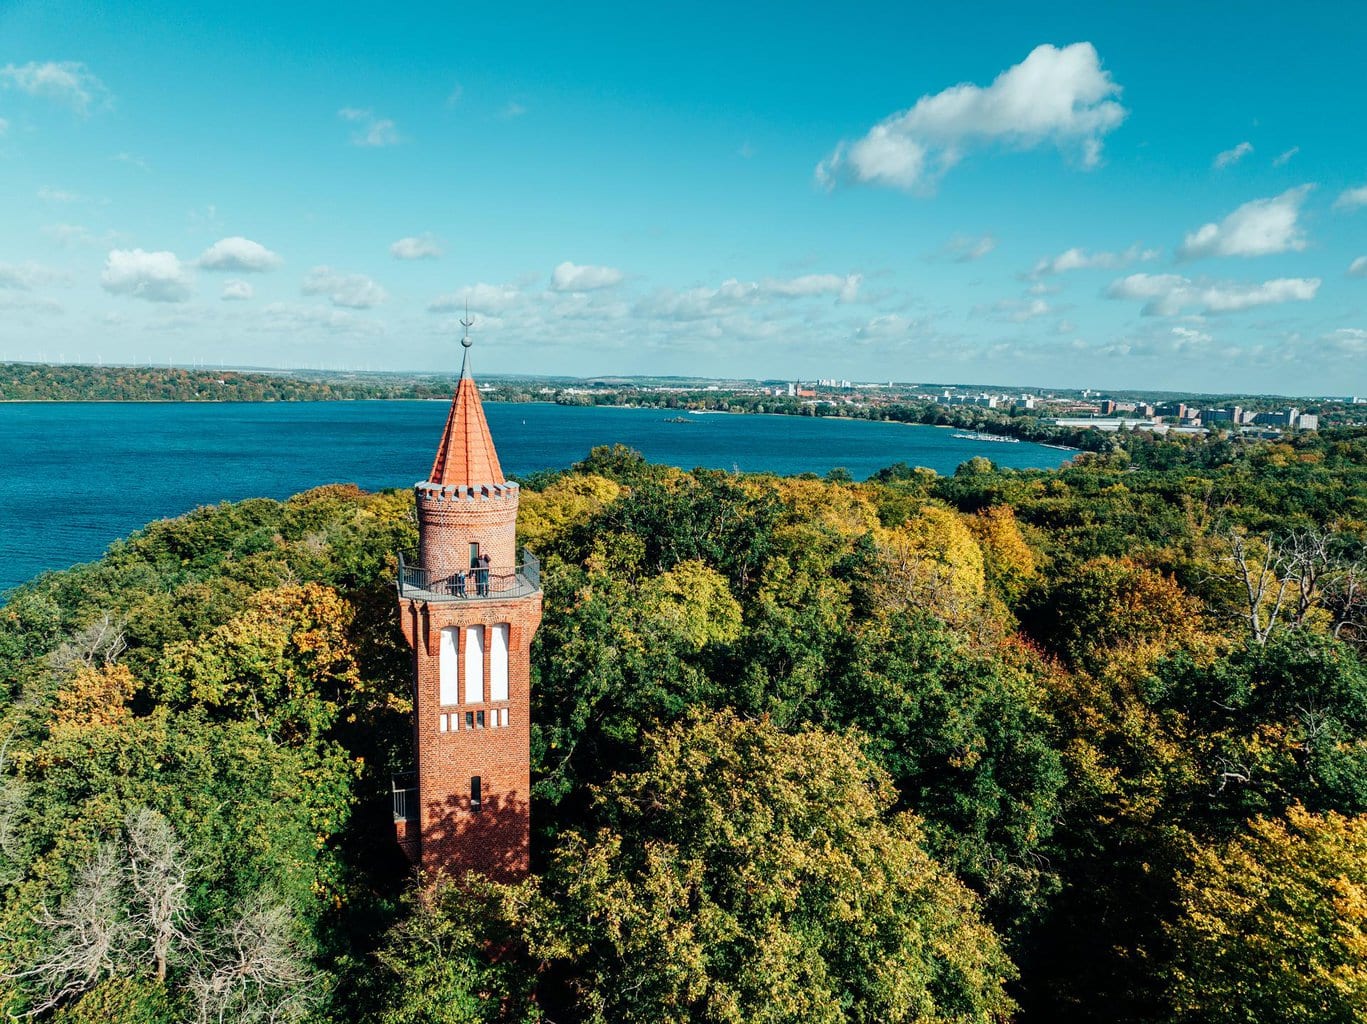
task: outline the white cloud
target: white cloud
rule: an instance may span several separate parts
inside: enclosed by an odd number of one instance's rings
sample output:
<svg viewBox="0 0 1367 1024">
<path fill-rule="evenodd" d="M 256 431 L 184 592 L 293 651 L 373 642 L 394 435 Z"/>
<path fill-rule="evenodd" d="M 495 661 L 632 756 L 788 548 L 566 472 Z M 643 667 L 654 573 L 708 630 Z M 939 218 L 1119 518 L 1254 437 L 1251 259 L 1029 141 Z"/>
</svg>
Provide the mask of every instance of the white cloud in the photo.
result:
<svg viewBox="0 0 1367 1024">
<path fill-rule="evenodd" d="M 1352 210 L 1360 207 L 1367 206 L 1367 184 L 1345 190 L 1339 195 L 1333 205 L 1335 209 Z"/>
<path fill-rule="evenodd" d="M 1359 256 L 1351 262 L 1347 271 L 1348 275 L 1356 277 L 1367 277 L 1367 256 Z"/>
<path fill-rule="evenodd" d="M 1315 296 L 1322 281 L 1317 278 L 1284 278 L 1255 283 L 1193 281 L 1180 275 L 1167 274 L 1153 275 L 1141 273 L 1127 276 L 1112 283 L 1106 293 L 1107 298 L 1143 301 L 1142 315 L 1175 316 L 1188 311 L 1203 315 L 1235 312 L 1266 305 L 1295 301 L 1311 301 Z"/>
<path fill-rule="evenodd" d="M 1119 126 L 1128 112 L 1114 98 L 1121 90 L 1102 66 L 1093 44 L 1084 42 L 1060 48 L 1047 44 L 1036 47 L 1025 60 L 1001 73 L 988 88 L 966 83 L 920 98 L 913 107 L 888 117 L 855 142 L 843 142 L 815 169 L 818 182 L 829 187 L 842 180 L 930 192 L 940 176 L 960 160 L 964 152 L 974 146 L 995 143 L 1026 150 L 1050 141 L 1061 148 L 1075 147 L 1087 168 L 1099 163 L 1102 137 Z"/>
<path fill-rule="evenodd" d="M 1083 269 L 1114 269 L 1136 262 L 1146 262 L 1159 258 L 1159 250 L 1144 248 L 1137 243 L 1122 252 L 1088 252 L 1081 248 L 1071 248 L 1053 257 L 1039 260 L 1028 276 L 1035 278 Z"/>
<path fill-rule="evenodd" d="M 760 283 L 758 290 L 761 295 L 770 295 L 785 298 L 807 297 L 834 294 L 842 304 L 856 301 L 863 275 L 809 274 L 790 279 L 766 279 Z"/>
<path fill-rule="evenodd" d="M 30 62 L 23 65 L 8 64 L 0 69 L 0 84 L 17 89 L 29 95 L 55 100 L 69 106 L 79 114 L 86 115 L 95 99 L 107 97 L 107 90 L 101 81 L 80 62 Z"/>
<path fill-rule="evenodd" d="M 0 289 L 23 291 L 28 291 L 37 287 L 64 280 L 64 275 L 57 271 L 31 262 L 21 264 L 0 263 Z"/>
<path fill-rule="evenodd" d="M 1322 340 L 1326 342 L 1335 355 L 1355 357 L 1367 356 L 1367 329 L 1355 328 L 1340 328 L 1322 336 Z"/>
<path fill-rule="evenodd" d="M 107 248 L 121 241 L 122 237 L 114 231 L 107 231 L 98 235 L 82 225 L 63 224 L 47 225 L 41 228 L 42 232 L 63 247 L 76 247 Z"/>
<path fill-rule="evenodd" d="M 192 297 L 194 290 L 193 279 L 189 269 L 170 251 L 147 252 L 141 249 L 109 251 L 100 286 L 110 293 L 126 295 L 156 302 L 180 302 Z"/>
<path fill-rule="evenodd" d="M 250 300 L 253 296 L 254 290 L 251 284 L 244 280 L 226 280 L 222 291 L 221 300 L 238 301 Z"/>
<path fill-rule="evenodd" d="M 46 186 L 39 188 L 36 194 L 37 198 L 46 202 L 62 203 L 66 204 L 82 202 L 85 197 L 72 191 Z"/>
<path fill-rule="evenodd" d="M 393 120 L 376 116 L 371 109 L 346 107 L 338 111 L 338 117 L 357 125 L 357 129 L 351 136 L 350 142 L 354 145 L 364 147 L 386 147 L 403 141 Z"/>
<path fill-rule="evenodd" d="M 1280 153 L 1272 162 L 1274 167 L 1279 167 L 1283 166 L 1299 153 L 1299 146 L 1294 146 Z"/>
<path fill-rule="evenodd" d="M 661 288 L 636 304 L 636 312 L 641 315 L 677 321 L 701 320 L 728 315 L 766 300 L 807 298 L 834 294 L 840 302 L 855 302 L 862 277 L 858 275 L 813 274 L 790 279 L 767 278 L 759 282 L 744 282 L 734 279 L 728 279 L 715 288 L 699 287 L 682 291 Z"/>
<path fill-rule="evenodd" d="M 1313 186 L 1303 185 L 1289 190 L 1278 196 L 1250 201 L 1240 206 L 1218 223 L 1208 223 L 1186 235 L 1178 253 L 1179 259 L 1195 259 L 1212 256 L 1257 256 L 1305 249 L 1306 241 L 1298 222 L 1300 207 Z"/>
<path fill-rule="evenodd" d="M 449 294 L 441 296 L 431 302 L 427 307 L 430 312 L 447 312 L 464 310 L 467 305 L 470 310 L 486 314 L 493 314 L 505 312 L 520 301 L 523 295 L 513 286 L 478 283 L 473 285 L 464 286 Z"/>
<path fill-rule="evenodd" d="M 312 269 L 302 283 L 301 290 L 306 295 L 326 295 L 334 306 L 356 309 L 369 309 L 387 300 L 387 293 L 381 286 L 365 275 L 339 272 L 328 266 L 319 266 Z"/>
<path fill-rule="evenodd" d="M 1031 299 L 1002 299 L 993 304 L 989 312 L 992 319 L 1002 319 L 1019 324 L 1028 322 L 1051 313 L 1054 309 L 1041 297 Z M 974 313 L 984 312 L 984 307 L 976 307 Z"/>
<path fill-rule="evenodd" d="M 255 329 L 276 332 L 289 336 L 320 329 L 334 334 L 381 335 L 385 333 L 385 326 L 379 321 L 352 313 L 315 306 L 306 306 L 284 303 L 270 303 L 261 312 L 261 319 Z"/>
<path fill-rule="evenodd" d="M 420 236 L 404 237 L 391 244 L 390 251 L 394 258 L 408 261 L 428 258 L 433 259 L 442 256 L 442 250 L 439 244 L 431 234 L 427 233 Z"/>
<path fill-rule="evenodd" d="M 1175 349 L 1193 348 L 1202 346 L 1214 340 L 1210 334 L 1200 330 L 1181 326 L 1173 326 L 1170 331 Z"/>
<path fill-rule="evenodd" d="M 1243 141 L 1231 149 L 1218 153 L 1214 159 L 1213 166 L 1217 169 L 1222 169 L 1238 162 L 1244 157 L 1253 151 L 1254 147 L 1248 141 Z"/>
<path fill-rule="evenodd" d="M 959 234 L 952 237 L 942 248 L 942 253 L 956 262 L 973 262 L 985 256 L 997 247 L 997 240 L 989 234 L 978 236 L 972 236 Z"/>
<path fill-rule="evenodd" d="M 565 292 L 586 291 L 609 287 L 620 283 L 625 278 L 621 270 L 607 266 L 579 265 L 566 261 L 554 267 L 550 286 L 556 291 Z"/>
<path fill-rule="evenodd" d="M 198 266 L 206 270 L 245 272 L 265 272 L 276 268 L 283 262 L 280 256 L 259 243 L 241 236 L 232 236 L 218 240 L 197 259 Z"/>
</svg>

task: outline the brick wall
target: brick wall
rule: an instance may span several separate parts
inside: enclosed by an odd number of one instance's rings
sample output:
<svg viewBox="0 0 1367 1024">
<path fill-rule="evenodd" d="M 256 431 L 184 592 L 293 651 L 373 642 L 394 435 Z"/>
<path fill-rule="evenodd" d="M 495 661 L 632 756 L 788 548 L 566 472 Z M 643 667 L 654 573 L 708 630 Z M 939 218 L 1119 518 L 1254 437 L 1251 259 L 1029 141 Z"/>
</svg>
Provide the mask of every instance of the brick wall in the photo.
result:
<svg viewBox="0 0 1367 1024">
<path fill-rule="evenodd" d="M 413 647 L 416 684 L 415 721 L 419 811 L 418 828 L 421 866 L 431 876 L 442 872 L 458 876 L 472 869 L 496 879 L 516 879 L 529 870 L 530 815 L 530 644 L 542 617 L 541 593 L 520 598 L 466 602 L 427 602 L 400 598 L 400 613 L 406 638 Z M 460 704 L 440 705 L 440 638 L 443 627 L 485 626 L 483 701 L 467 704 L 464 700 L 465 630 L 460 629 Z M 508 701 L 490 702 L 490 627 L 498 623 L 508 623 Z M 476 813 L 470 807 L 470 782 L 475 775 L 482 779 L 482 805 Z M 484 728 L 466 728 L 465 715 L 484 715 Z M 507 711 L 507 726 L 495 725 L 497 713 Z M 447 716 L 447 728 L 442 730 L 442 716 Z"/>
<path fill-rule="evenodd" d="M 495 492 L 491 488 L 487 494 L 478 491 L 474 497 L 448 490 L 445 495 L 431 489 L 431 485 L 418 485 L 416 493 L 420 535 L 420 563 L 435 579 L 469 569 L 469 543 L 479 542 L 481 552 L 490 556 L 492 568 L 511 569 L 516 563 L 516 523 L 518 507 L 518 488 L 511 484 Z"/>
</svg>

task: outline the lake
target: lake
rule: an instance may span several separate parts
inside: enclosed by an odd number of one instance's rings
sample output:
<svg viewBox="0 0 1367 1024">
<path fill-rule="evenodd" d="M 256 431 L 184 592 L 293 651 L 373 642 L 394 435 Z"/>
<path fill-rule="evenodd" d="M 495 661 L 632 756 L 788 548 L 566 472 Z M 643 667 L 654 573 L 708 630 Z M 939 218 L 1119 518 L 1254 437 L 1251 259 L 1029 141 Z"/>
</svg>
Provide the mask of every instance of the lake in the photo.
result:
<svg viewBox="0 0 1367 1024">
<path fill-rule="evenodd" d="M 153 520 L 178 515 L 200 505 L 259 496 L 281 498 L 329 482 L 351 482 L 369 490 L 409 486 L 427 475 L 449 405 L 438 400 L 298 403 L 0 403 L 0 592 L 44 571 L 98 558 L 110 542 Z M 686 423 L 667 422 L 678 414 L 670 410 L 491 403 L 484 406 L 505 473 L 518 475 L 577 462 L 596 445 L 622 443 L 640 450 L 648 460 L 687 468 L 706 467 L 791 474 L 845 468 L 859 480 L 899 460 L 947 474 L 976 454 L 1014 468 L 1053 468 L 1070 453 L 1030 443 L 1000 444 L 953 438 L 949 429 L 831 418 L 720 414 L 688 415 Z"/>
</svg>

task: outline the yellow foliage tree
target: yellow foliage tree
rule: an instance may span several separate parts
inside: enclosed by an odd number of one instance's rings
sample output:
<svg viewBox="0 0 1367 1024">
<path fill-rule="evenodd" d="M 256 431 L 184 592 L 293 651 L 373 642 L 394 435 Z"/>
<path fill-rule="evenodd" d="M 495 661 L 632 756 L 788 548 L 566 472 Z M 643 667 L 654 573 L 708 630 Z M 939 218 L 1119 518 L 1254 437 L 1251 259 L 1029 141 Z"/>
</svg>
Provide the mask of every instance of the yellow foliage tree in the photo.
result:
<svg viewBox="0 0 1367 1024">
<path fill-rule="evenodd" d="M 1296 805 L 1283 820 L 1255 819 L 1247 833 L 1225 844 L 1199 850 L 1180 884 L 1182 915 L 1171 931 L 1178 951 L 1171 995 L 1180 1019 L 1191 1021 L 1273 1021 L 1296 1024 L 1367 1020 L 1367 817 L 1344 817 L 1334 813 L 1315 815 Z"/>
<path fill-rule="evenodd" d="M 639 607 L 647 633 L 659 632 L 689 648 L 700 650 L 709 643 L 728 643 L 739 637 L 742 621 L 742 609 L 732 594 L 724 576 L 700 561 L 682 562 L 668 572 L 649 580 L 643 587 Z"/>
<path fill-rule="evenodd" d="M 553 544 L 565 530 L 584 522 L 618 497 L 625 488 L 613 480 L 593 474 L 564 476 L 542 491 L 524 491 L 520 498 L 518 524 L 519 542 L 535 551 L 544 550 Z"/>
<path fill-rule="evenodd" d="M 999 505 L 986 509 L 970 519 L 970 526 L 982 550 L 987 577 L 995 583 L 1004 598 L 1013 600 L 1021 595 L 1037 571 L 1036 555 L 1023 536 L 1011 506 Z"/>
<path fill-rule="evenodd" d="M 873 533 L 883 555 L 884 572 L 874 588 L 881 605 L 891 611 L 911 606 L 925 608 L 952 622 L 963 621 L 981 606 L 985 590 L 985 572 L 983 551 L 962 516 L 940 505 L 926 505 L 900 528 L 879 528 Z"/>
</svg>

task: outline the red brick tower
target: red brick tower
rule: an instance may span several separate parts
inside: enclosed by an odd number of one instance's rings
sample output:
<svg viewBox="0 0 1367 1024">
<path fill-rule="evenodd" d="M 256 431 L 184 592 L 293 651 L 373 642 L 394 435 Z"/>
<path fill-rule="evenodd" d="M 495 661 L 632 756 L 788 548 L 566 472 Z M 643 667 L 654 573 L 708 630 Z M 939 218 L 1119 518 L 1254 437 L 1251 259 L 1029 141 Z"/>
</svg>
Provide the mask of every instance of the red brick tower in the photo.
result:
<svg viewBox="0 0 1367 1024">
<path fill-rule="evenodd" d="M 420 539 L 419 566 L 400 562 L 398 592 L 402 629 L 414 653 L 416 687 L 414 692 L 416 772 L 394 786 L 396 831 L 406 854 L 431 876 L 442 872 L 459 876 L 472 869 L 495 879 L 515 879 L 529 870 L 530 729 L 529 648 L 543 613 L 538 564 L 529 551 L 519 564 L 514 549 L 519 486 L 504 479 L 469 363 L 470 338 L 466 334 L 464 364 L 429 479 L 414 486 Z"/>
</svg>

